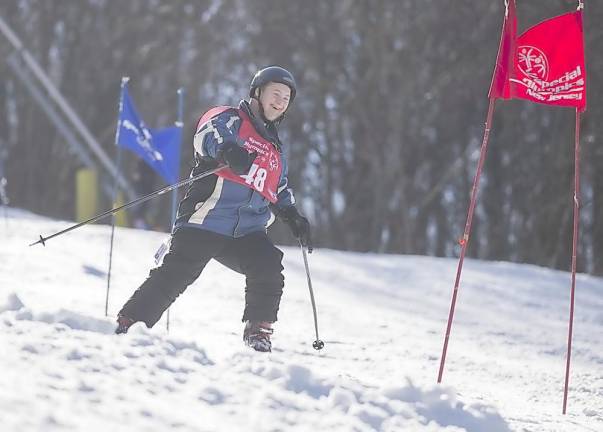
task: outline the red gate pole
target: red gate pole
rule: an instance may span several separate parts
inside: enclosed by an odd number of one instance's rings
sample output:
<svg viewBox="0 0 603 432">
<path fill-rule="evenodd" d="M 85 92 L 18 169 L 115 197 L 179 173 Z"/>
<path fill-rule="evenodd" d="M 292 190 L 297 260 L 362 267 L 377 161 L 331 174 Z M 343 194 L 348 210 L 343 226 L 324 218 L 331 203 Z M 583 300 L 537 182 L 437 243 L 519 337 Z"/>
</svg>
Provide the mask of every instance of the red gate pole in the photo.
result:
<svg viewBox="0 0 603 432">
<path fill-rule="evenodd" d="M 489 100 L 489 106 L 488 111 L 478 165 L 474 179 L 472 188 L 471 197 L 464 234 L 460 241 L 461 249 L 452 299 L 442 353 L 437 383 L 441 383 L 453 318 L 462 269 L 464 259 L 469 239 L 473 216 L 475 208 L 479 182 L 486 155 L 494 108 L 496 98 L 491 97 Z"/>
<path fill-rule="evenodd" d="M 577 252 L 578 240 L 579 214 L 580 175 L 579 168 L 580 142 L 580 114 L 578 108 L 576 108 L 575 133 L 575 168 L 573 206 L 574 209 L 572 257 L 571 270 L 572 274 L 571 279 L 570 309 L 566 365 L 563 405 L 563 414 L 566 414 L 569 380 L 570 364 L 572 340 L 575 293 L 576 271 Z"/>
</svg>

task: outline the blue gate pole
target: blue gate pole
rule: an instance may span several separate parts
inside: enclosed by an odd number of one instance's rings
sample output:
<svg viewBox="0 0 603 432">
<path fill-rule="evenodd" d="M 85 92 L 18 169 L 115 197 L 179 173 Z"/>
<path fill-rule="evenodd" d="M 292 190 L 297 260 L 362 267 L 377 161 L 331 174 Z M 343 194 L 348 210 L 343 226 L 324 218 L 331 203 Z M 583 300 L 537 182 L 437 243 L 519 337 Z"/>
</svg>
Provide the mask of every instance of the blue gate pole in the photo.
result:
<svg viewBox="0 0 603 432">
<path fill-rule="evenodd" d="M 178 117 L 176 123 L 177 127 L 183 128 L 183 106 L 184 92 L 183 88 L 179 88 L 177 92 L 178 96 Z M 172 207 L 171 218 L 172 234 L 173 232 L 176 218 L 178 201 L 178 193 L 176 189 L 174 189 L 172 195 Z M 170 310 L 169 307 L 167 311 L 166 324 L 166 330 L 169 334 L 170 322 Z M 181 142 L 176 143 L 179 147 L 179 153 L 181 150 Z M 182 139 L 182 131 L 179 138 Z"/>
<path fill-rule="evenodd" d="M 124 89 L 129 80 L 129 77 L 122 77 L 120 91 L 120 97 L 118 119 L 115 138 L 115 144 L 117 148 L 117 171 L 118 175 L 121 175 L 122 150 L 119 145 L 120 127 L 121 118 L 123 110 L 123 99 Z M 109 259 L 107 277 L 107 285 L 105 303 L 105 316 L 108 316 L 109 299 L 111 276 L 113 248 L 114 244 L 115 224 L 115 215 L 112 215 L 111 224 L 111 231 L 110 244 Z M 115 208 L 117 199 L 118 187 L 117 177 L 116 177 L 113 189 L 113 195 L 112 206 Z"/>
</svg>

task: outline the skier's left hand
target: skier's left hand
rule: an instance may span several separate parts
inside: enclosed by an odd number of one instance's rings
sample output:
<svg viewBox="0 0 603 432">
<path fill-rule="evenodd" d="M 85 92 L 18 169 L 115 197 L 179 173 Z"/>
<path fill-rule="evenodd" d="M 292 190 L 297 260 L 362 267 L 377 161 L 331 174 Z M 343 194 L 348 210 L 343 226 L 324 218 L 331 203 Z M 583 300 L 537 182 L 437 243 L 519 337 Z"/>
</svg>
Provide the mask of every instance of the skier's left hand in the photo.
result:
<svg viewBox="0 0 603 432">
<path fill-rule="evenodd" d="M 303 246 L 307 247 L 309 253 L 312 253 L 313 247 L 312 248 L 311 235 L 310 224 L 308 219 L 298 213 L 294 223 L 291 223 L 290 226 L 295 237 L 299 239 Z"/>
<path fill-rule="evenodd" d="M 303 246 L 307 247 L 309 253 L 311 253 L 313 249 L 312 245 L 310 224 L 307 218 L 301 215 L 293 205 L 280 211 L 279 216 L 287 223 L 295 237 L 300 240 Z"/>
</svg>

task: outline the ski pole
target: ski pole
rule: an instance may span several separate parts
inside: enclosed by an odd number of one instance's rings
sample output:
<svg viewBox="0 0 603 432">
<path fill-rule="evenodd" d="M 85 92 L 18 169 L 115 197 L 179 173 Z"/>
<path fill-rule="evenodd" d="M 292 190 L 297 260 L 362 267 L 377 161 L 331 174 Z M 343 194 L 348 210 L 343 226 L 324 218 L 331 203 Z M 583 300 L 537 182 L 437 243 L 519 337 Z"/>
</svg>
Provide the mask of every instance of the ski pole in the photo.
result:
<svg viewBox="0 0 603 432">
<path fill-rule="evenodd" d="M 94 217 L 51 235 L 47 237 L 40 236 L 39 240 L 29 245 L 30 247 L 40 243 L 44 246 L 46 241 L 53 238 L 73 230 L 87 224 L 95 222 L 105 217 L 113 214 L 119 211 L 147 201 L 155 197 L 170 191 L 191 183 L 195 181 L 213 174 L 226 167 L 222 165 L 181 181 L 150 193 L 144 196 L 129 202 L 119 207 L 109 210 Z"/>
<path fill-rule="evenodd" d="M 317 350 L 321 350 L 324 346 L 324 341 L 320 340 L 318 332 L 317 313 L 313 291 L 308 262 L 306 250 L 303 245 L 301 239 L 299 241 L 300 247 L 302 251 L 307 279 L 313 311 L 315 329 L 316 335 L 316 339 L 313 343 L 313 348 Z"/>
</svg>

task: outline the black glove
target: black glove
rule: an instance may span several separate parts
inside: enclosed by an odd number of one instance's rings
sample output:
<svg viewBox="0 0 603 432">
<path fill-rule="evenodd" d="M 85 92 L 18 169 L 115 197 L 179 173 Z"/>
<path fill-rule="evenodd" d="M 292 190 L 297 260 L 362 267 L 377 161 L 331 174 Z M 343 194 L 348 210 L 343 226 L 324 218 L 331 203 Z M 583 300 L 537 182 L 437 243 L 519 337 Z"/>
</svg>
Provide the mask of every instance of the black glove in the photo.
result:
<svg viewBox="0 0 603 432">
<path fill-rule="evenodd" d="M 239 175 L 247 174 L 257 155 L 257 152 L 250 153 L 245 149 L 241 147 L 235 142 L 225 142 L 222 146 L 218 154 L 218 160 L 229 166 L 232 171 Z"/>
<path fill-rule="evenodd" d="M 277 216 L 281 218 L 290 228 L 294 236 L 301 241 L 302 245 L 308 248 L 308 252 L 311 253 L 313 249 L 311 239 L 310 224 L 307 218 L 301 215 L 293 205 L 277 210 Z"/>
</svg>

